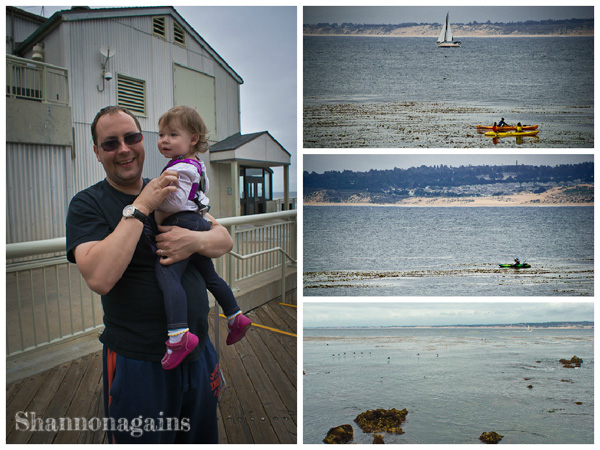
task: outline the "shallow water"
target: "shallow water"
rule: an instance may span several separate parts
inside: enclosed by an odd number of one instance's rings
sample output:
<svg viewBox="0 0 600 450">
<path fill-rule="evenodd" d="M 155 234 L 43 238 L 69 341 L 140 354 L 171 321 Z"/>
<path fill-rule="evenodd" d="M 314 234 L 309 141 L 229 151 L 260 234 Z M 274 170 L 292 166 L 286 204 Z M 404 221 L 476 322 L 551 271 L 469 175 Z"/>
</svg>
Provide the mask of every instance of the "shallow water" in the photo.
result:
<svg viewBox="0 0 600 450">
<path fill-rule="evenodd" d="M 304 143 L 305 147 L 507 147 L 593 147 L 593 37 L 568 38 L 469 38 L 459 49 L 441 49 L 436 47 L 434 39 L 420 38 L 335 37 L 307 36 L 304 40 Z M 475 126 L 480 123 L 490 125 L 504 116 L 508 123 L 540 124 L 539 138 L 503 138 L 496 141 L 478 134 Z"/>
<path fill-rule="evenodd" d="M 373 435 L 364 433 L 353 421 L 358 414 L 370 409 L 408 409 L 407 421 L 402 426 L 404 435 L 384 435 L 386 444 L 421 444 L 480 443 L 478 438 L 483 431 L 495 431 L 503 435 L 502 444 L 544 444 L 593 443 L 593 422 L 594 402 L 593 375 L 594 371 L 593 330 L 538 330 L 528 333 L 523 330 L 462 329 L 304 329 L 304 443 L 321 443 L 330 427 L 351 423 L 354 429 L 354 443 L 372 443 Z M 574 354 L 585 360 L 579 369 L 567 369 L 557 362 L 560 358 L 570 359 Z"/>
<path fill-rule="evenodd" d="M 304 206 L 304 296 L 515 296 L 593 296 L 594 274 L 594 235 L 593 207 L 459 207 L 455 208 L 350 206 Z M 504 269 L 497 265 L 511 262 L 516 257 L 531 264 L 531 269 Z"/>
</svg>

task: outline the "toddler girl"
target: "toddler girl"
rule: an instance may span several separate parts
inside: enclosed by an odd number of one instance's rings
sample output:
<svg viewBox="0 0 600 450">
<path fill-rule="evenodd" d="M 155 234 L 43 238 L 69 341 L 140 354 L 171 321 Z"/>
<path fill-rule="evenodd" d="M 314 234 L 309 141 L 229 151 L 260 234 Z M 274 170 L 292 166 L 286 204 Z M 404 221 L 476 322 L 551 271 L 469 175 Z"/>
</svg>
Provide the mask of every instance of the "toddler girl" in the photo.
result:
<svg viewBox="0 0 600 450">
<path fill-rule="evenodd" d="M 208 231 L 212 224 L 204 218 L 204 213 L 208 211 L 208 180 L 203 162 L 197 158 L 197 154 L 208 150 L 207 127 L 196 109 L 184 106 L 177 106 L 166 112 L 159 120 L 159 135 L 158 148 L 162 155 L 171 160 L 164 169 L 178 171 L 178 190 L 168 196 L 154 213 L 154 225 L 150 219 L 146 232 L 152 240 L 158 232 L 156 225 L 177 226 L 196 231 Z M 228 346 L 242 339 L 252 322 L 242 314 L 231 290 L 224 280 L 217 275 L 211 259 L 197 254 L 191 258 L 165 266 L 157 259 L 155 271 L 159 285 L 163 293 L 168 329 L 167 351 L 161 362 L 164 369 L 174 369 L 198 345 L 198 338 L 189 331 L 187 320 L 187 298 L 181 283 L 182 276 L 190 260 L 197 267 L 204 279 L 208 289 L 213 295 L 227 317 L 229 333 L 226 342 Z"/>
</svg>

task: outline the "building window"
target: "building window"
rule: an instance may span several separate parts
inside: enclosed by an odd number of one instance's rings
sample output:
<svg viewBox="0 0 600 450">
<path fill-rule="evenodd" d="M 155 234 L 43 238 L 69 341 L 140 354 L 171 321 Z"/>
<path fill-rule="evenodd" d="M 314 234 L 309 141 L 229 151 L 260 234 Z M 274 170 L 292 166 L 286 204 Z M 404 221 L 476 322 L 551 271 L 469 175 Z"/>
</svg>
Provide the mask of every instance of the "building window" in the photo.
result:
<svg viewBox="0 0 600 450">
<path fill-rule="evenodd" d="M 146 115 L 146 88 L 145 81 L 130 77 L 117 73 L 117 101 L 118 105 L 127 108 L 133 113 L 137 113 L 141 115 Z"/>
<path fill-rule="evenodd" d="M 185 46 L 185 31 L 177 22 L 173 22 L 173 36 L 174 42 L 183 46 Z"/>
<path fill-rule="evenodd" d="M 165 17 L 154 17 L 153 20 L 153 31 L 154 35 L 156 35 L 166 39 L 166 32 L 165 21 L 166 21 Z"/>
</svg>

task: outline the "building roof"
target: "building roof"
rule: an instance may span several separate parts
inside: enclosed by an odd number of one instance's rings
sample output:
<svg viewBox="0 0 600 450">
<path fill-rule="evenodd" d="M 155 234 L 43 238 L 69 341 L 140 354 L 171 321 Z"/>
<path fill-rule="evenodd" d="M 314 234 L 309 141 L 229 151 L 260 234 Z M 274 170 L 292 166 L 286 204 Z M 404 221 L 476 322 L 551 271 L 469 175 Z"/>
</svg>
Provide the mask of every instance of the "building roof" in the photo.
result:
<svg viewBox="0 0 600 450">
<path fill-rule="evenodd" d="M 6 15 L 11 16 L 20 17 L 27 20 L 31 22 L 36 22 L 42 25 L 47 19 L 43 17 L 36 14 L 31 13 L 20 8 L 10 6 L 6 6 Z"/>
<path fill-rule="evenodd" d="M 242 135 L 241 133 L 236 133 L 230 136 L 225 139 L 214 144 L 210 148 L 210 152 L 217 152 L 235 150 L 265 134 L 269 137 L 286 153 L 290 156 L 292 155 L 276 140 L 272 137 L 268 131 L 263 131 L 254 133 Z"/>
<path fill-rule="evenodd" d="M 243 84 L 243 79 L 226 62 L 187 22 L 173 7 L 169 6 L 163 7 L 137 7 L 115 8 L 104 8 L 92 9 L 88 7 L 74 7 L 68 10 L 62 10 L 55 13 L 41 26 L 15 49 L 16 55 L 22 55 L 30 49 L 64 21 L 77 21 L 120 17 L 170 15 L 197 41 L 199 45 L 213 57 L 239 84 Z"/>
<path fill-rule="evenodd" d="M 291 154 L 276 140 L 266 131 L 244 135 L 240 133 L 236 133 L 210 147 L 210 159 L 211 163 L 222 163 L 234 161 L 243 162 L 258 167 L 287 166 L 291 164 Z"/>
</svg>

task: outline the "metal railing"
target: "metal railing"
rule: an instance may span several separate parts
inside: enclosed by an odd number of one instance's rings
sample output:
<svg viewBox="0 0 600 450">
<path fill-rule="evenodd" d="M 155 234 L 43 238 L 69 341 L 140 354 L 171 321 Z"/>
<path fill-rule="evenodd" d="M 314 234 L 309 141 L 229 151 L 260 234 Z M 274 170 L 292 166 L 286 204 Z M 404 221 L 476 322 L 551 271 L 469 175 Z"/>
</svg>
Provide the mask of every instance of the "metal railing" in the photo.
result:
<svg viewBox="0 0 600 450">
<path fill-rule="evenodd" d="M 68 74 L 67 69 L 36 61 L 17 57 L 10 55 L 6 55 L 6 90 L 7 97 L 14 98 L 18 98 L 62 105 L 69 105 Z"/>
<path fill-rule="evenodd" d="M 66 261 L 66 238 L 57 238 L 48 240 L 7 244 L 6 251 L 7 266 L 6 271 L 6 299 L 7 351 L 8 356 L 85 333 L 102 327 L 102 309 L 100 296 L 89 289 L 75 265 Z M 282 298 L 285 298 L 285 271 L 288 260 L 295 263 L 296 241 L 296 210 L 265 214 L 219 219 L 219 223 L 228 228 L 234 240 L 234 248 L 225 258 L 219 258 L 222 264 L 217 264 L 217 269 L 233 288 L 237 281 L 280 266 L 282 270 Z M 33 261 L 13 262 L 18 259 L 49 254 L 53 256 Z M 266 243 L 258 242 L 258 236 L 265 236 Z M 244 242 L 245 238 L 252 240 L 251 247 Z"/>
</svg>

